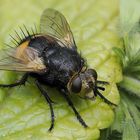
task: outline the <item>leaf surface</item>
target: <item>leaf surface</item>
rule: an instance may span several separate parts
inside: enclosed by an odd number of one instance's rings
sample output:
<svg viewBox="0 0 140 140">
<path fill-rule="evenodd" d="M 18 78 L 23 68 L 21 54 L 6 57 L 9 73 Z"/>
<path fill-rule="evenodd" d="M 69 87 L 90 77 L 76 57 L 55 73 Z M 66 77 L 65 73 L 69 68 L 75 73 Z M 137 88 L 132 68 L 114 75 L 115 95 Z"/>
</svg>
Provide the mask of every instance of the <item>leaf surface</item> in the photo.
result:
<svg viewBox="0 0 140 140">
<path fill-rule="evenodd" d="M 72 30 L 79 50 L 86 59 L 89 66 L 97 70 L 100 80 L 105 80 L 110 82 L 110 84 L 103 93 L 109 100 L 117 104 L 118 104 L 120 99 L 116 84 L 118 82 L 122 79 L 121 68 L 112 50 L 113 46 L 119 46 L 119 41 L 116 30 L 118 15 L 118 0 L 89 0 L 88 2 L 84 0 L 76 1 L 72 0 L 70 1 L 60 0 L 61 1 L 53 0 L 44 0 L 40 1 L 36 0 L 29 0 L 25 2 L 17 0 L 9 1 L 11 0 L 0 0 L 0 12 L 1 20 L 0 25 L 1 29 L 0 34 L 0 47 L 4 48 L 3 42 L 10 44 L 11 40 L 8 34 L 13 32 L 14 29 L 20 32 L 18 28 L 24 24 L 30 29 L 35 24 L 39 25 L 40 15 L 45 8 L 53 8 L 58 10 L 63 13 L 70 24 Z M 90 101 L 82 100 L 77 97 L 73 97 L 72 99 L 77 109 L 89 126 L 89 128 L 85 129 L 80 125 L 71 109 L 60 94 L 54 89 L 48 89 L 48 91 L 53 100 L 58 103 L 54 105 L 54 109 L 56 121 L 54 130 L 50 133 L 47 131 L 50 124 L 50 113 L 49 108 L 44 98 L 40 94 L 38 90 L 34 85 L 34 84 L 32 79 L 24 88 L 24 86 L 6 90 L 2 89 L 0 91 L 0 140 L 7 140 L 11 139 L 18 140 L 47 140 L 45 139 L 54 140 L 70 140 L 74 139 L 81 140 L 95 140 L 99 138 L 101 129 L 109 127 L 113 121 L 114 117 L 113 108 L 105 103 L 99 98 L 94 101 Z M 0 83 L 10 83 L 14 81 L 18 78 L 17 74 L 10 72 L 5 72 L 1 71 L 0 74 L 1 78 Z"/>
</svg>

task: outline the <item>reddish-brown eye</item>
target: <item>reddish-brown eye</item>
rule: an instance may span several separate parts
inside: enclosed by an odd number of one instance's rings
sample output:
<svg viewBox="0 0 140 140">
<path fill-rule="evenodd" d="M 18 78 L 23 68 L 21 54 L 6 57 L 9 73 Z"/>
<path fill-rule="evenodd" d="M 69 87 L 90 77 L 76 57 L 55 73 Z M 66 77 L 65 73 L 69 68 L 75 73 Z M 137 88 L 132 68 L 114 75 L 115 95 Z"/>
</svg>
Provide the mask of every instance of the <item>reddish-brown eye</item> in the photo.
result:
<svg viewBox="0 0 140 140">
<path fill-rule="evenodd" d="M 76 77 L 78 78 L 73 79 L 71 87 L 71 91 L 75 93 L 79 93 L 81 90 L 82 85 L 82 81 L 81 81 L 80 77 Z"/>
</svg>

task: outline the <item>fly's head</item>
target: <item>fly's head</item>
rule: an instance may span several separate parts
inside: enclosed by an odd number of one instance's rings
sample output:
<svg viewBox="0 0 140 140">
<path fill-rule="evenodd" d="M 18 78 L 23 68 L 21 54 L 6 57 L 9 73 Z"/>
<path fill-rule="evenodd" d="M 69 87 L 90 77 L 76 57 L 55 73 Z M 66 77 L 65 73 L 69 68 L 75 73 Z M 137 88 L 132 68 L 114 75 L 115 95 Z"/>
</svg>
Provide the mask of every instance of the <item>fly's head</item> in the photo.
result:
<svg viewBox="0 0 140 140">
<path fill-rule="evenodd" d="M 74 93 L 80 96 L 81 98 L 92 99 L 97 95 L 98 89 L 102 90 L 106 90 L 102 87 L 98 86 L 98 84 L 107 84 L 107 82 L 99 81 L 97 81 L 97 72 L 93 69 L 86 69 L 86 70 L 82 72 L 82 71 L 74 75 L 69 81 L 67 85 L 68 90 L 70 93 Z"/>
</svg>

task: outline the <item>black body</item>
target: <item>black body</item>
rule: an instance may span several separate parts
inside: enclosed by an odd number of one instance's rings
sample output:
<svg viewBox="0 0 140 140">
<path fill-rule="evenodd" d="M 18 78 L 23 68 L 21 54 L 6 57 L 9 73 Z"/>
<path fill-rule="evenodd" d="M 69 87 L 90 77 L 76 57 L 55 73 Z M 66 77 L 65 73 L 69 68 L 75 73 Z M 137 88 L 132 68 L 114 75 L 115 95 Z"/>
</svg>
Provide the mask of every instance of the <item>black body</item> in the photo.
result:
<svg viewBox="0 0 140 140">
<path fill-rule="evenodd" d="M 43 84 L 52 86 L 57 87 L 60 89 L 62 88 L 66 89 L 67 84 L 72 75 L 76 72 L 80 71 L 84 65 L 84 60 L 76 50 L 67 48 L 65 46 L 64 48 L 60 46 L 57 42 L 50 42 L 48 41 L 50 40 L 43 36 L 39 36 L 31 40 L 29 46 L 35 48 L 39 53 L 40 51 L 40 55 L 43 59 L 44 63 L 48 69 L 47 69 L 45 73 L 38 74 L 36 73 L 31 73 L 31 76 L 35 77 L 40 83 L 44 83 Z"/>
</svg>

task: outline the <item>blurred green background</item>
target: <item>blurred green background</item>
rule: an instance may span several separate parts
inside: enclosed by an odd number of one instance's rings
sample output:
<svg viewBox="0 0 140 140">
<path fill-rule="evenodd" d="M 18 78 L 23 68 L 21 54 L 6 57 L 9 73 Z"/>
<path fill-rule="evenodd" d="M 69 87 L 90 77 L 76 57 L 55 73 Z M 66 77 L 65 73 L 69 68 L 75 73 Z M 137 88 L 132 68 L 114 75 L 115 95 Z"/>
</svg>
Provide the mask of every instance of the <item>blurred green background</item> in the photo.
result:
<svg viewBox="0 0 140 140">
<path fill-rule="evenodd" d="M 79 50 L 86 59 L 90 67 L 96 69 L 99 75 L 99 80 L 105 80 L 110 82 L 110 86 L 106 87 L 106 91 L 103 93 L 108 99 L 117 104 L 119 103 L 119 94 L 115 84 L 122 79 L 121 73 L 121 69 L 111 48 L 120 46 L 116 29 L 118 18 L 118 0 L 81 0 L 77 1 L 73 0 L 69 1 L 61 0 L 23 0 L 25 1 L 17 0 L 0 0 L 0 49 L 5 48 L 4 43 L 11 44 L 11 39 L 9 34 L 15 35 L 14 30 L 20 33 L 19 26 L 22 27 L 24 23 L 29 29 L 36 24 L 39 32 L 39 22 L 41 14 L 45 8 L 53 8 L 58 10 L 63 13 L 70 24 L 72 30 Z M 2 89 L 0 91 L 0 140 L 45 140 L 49 139 L 50 140 L 76 140 L 74 139 L 83 140 L 90 140 L 98 139 L 100 135 L 100 129 L 109 127 L 113 121 L 114 115 L 112 108 L 99 98 L 92 102 L 79 99 L 78 97 L 72 97 L 75 106 L 89 126 L 89 128 L 87 129 L 82 128 L 71 110 L 65 101 L 55 89 L 48 89 L 51 97 L 58 103 L 54 105 L 54 108 L 56 119 L 54 131 L 50 133 L 47 131 L 50 124 L 50 115 L 49 108 L 44 98 L 40 94 L 36 87 L 33 84 L 32 78 L 25 88 L 24 86 L 6 90 Z M 0 83 L 10 83 L 17 79 L 21 74 L 18 77 L 16 73 L 0 71 Z"/>
</svg>

